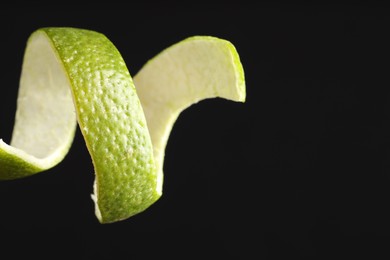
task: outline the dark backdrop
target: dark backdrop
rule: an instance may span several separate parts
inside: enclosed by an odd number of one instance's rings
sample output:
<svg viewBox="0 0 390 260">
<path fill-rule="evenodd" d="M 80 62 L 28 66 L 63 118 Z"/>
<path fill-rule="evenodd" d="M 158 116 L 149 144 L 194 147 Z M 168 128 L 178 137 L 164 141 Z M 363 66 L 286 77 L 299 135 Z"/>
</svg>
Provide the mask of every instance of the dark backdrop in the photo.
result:
<svg viewBox="0 0 390 260">
<path fill-rule="evenodd" d="M 185 110 L 174 126 L 166 151 L 164 193 L 161 199 L 144 212 L 121 222 L 102 225 L 97 222 L 90 197 L 94 177 L 92 164 L 79 130 L 66 159 L 53 169 L 24 179 L 0 182 L 0 259 L 21 259 L 27 256 L 33 259 L 147 259 L 151 257 L 187 259 L 191 257 L 202 259 L 231 256 L 235 259 L 289 259 L 293 257 L 313 259 L 350 259 L 360 256 L 370 259 L 389 258 L 390 228 L 390 132 L 389 29 L 390 23 L 389 10 L 382 6 L 306 5 L 201 5 L 146 4 L 132 6 L 64 6 L 46 11 L 44 4 L 23 11 L 15 7 L 0 8 L 1 40 L 0 137 L 9 142 L 11 136 L 22 58 L 27 38 L 36 29 L 46 26 L 71 26 L 103 32 L 117 47 L 122 54 L 133 76 L 148 59 L 166 47 L 191 35 L 211 35 L 229 40 L 236 46 L 245 70 L 247 89 L 247 102 L 243 104 L 220 99 L 205 100 Z"/>
</svg>

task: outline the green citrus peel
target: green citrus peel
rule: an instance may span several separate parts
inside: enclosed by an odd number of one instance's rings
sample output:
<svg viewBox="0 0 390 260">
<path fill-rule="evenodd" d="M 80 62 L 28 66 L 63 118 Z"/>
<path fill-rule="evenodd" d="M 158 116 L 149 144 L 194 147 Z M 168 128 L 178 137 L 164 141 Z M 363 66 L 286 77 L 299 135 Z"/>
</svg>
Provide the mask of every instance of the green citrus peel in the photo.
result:
<svg viewBox="0 0 390 260">
<path fill-rule="evenodd" d="M 14 128 L 10 145 L 0 140 L 0 180 L 7 180 L 25 177 L 50 169 L 59 163 L 66 155 L 72 143 L 78 123 L 91 157 L 95 172 L 95 179 L 93 199 L 95 203 L 95 215 L 101 223 L 110 223 L 126 219 L 145 210 L 162 196 L 164 151 L 172 128 L 180 113 L 189 106 L 207 98 L 219 97 L 244 103 L 246 95 L 244 73 L 239 57 L 234 46 L 226 40 L 208 36 L 198 36 L 190 37 L 164 50 L 146 63 L 142 69 L 134 76 L 134 82 L 121 55 L 112 42 L 101 33 L 77 28 L 41 28 L 32 34 L 27 42 L 20 81 Z"/>
</svg>

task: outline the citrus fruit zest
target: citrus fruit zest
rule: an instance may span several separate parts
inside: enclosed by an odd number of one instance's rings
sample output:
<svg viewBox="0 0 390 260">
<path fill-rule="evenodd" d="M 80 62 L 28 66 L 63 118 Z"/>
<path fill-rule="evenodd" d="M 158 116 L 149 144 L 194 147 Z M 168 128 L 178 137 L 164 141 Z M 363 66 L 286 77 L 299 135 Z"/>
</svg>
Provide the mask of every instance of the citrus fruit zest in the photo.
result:
<svg viewBox="0 0 390 260">
<path fill-rule="evenodd" d="M 133 78 L 146 117 L 149 130 L 152 140 L 155 160 L 158 172 L 158 189 L 161 194 L 163 179 L 163 165 L 166 145 L 173 126 L 181 112 L 190 106 L 202 100 L 217 97 L 239 102 L 245 102 L 246 94 L 244 71 L 238 54 L 233 44 L 226 40 L 210 36 L 192 36 L 167 48 L 146 63 Z"/>
<path fill-rule="evenodd" d="M 164 50 L 146 63 L 134 78 L 134 82 L 121 55 L 112 42 L 103 34 L 89 30 L 66 27 L 49 27 L 39 29 L 32 33 L 27 42 L 21 74 L 14 128 L 10 145 L 0 140 L 0 181 L 22 178 L 50 169 L 62 161 L 70 149 L 78 124 L 91 157 L 95 173 L 95 179 L 92 198 L 95 203 L 95 214 L 100 223 L 110 223 L 126 219 L 145 210 L 158 200 L 162 195 L 164 154 L 168 138 L 175 121 L 183 110 L 202 99 L 220 97 L 244 103 L 246 94 L 243 68 L 235 48 L 230 42 L 215 37 L 205 36 L 194 36 L 173 45 Z"/>
</svg>

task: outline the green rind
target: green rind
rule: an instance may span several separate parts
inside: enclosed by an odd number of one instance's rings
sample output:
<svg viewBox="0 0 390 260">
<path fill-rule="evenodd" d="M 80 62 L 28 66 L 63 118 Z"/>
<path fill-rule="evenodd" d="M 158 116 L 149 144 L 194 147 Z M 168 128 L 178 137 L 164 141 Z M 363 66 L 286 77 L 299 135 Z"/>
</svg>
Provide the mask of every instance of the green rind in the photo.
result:
<svg viewBox="0 0 390 260">
<path fill-rule="evenodd" d="M 218 39 L 221 41 L 225 41 L 225 43 L 230 54 L 232 59 L 232 64 L 234 65 L 236 74 L 236 80 L 237 92 L 238 96 L 236 99 L 232 99 L 233 101 L 240 102 L 245 102 L 246 100 L 246 90 L 245 75 L 241 60 L 237 51 L 235 47 L 232 43 L 225 40 Z"/>
<path fill-rule="evenodd" d="M 74 28 L 42 28 L 33 33 L 29 40 L 38 35 L 46 37 L 52 46 L 69 79 L 78 122 L 92 159 L 96 176 L 94 197 L 97 216 L 101 223 L 109 223 L 125 219 L 146 209 L 162 195 L 156 189 L 156 171 L 151 142 L 142 108 L 130 75 L 122 58 L 115 46 L 102 34 L 92 31 Z M 54 154 L 48 158 L 37 158 L 21 150 L 8 145 L 0 140 L 0 179 L 13 179 L 28 176 L 45 170 L 53 166 L 63 159 L 64 153 Z M 72 141 L 69 142 L 64 151 L 67 151 Z"/>
<path fill-rule="evenodd" d="M 55 79 L 51 77 L 57 72 L 60 66 L 52 50 L 48 41 L 38 37 L 34 32 L 28 39 L 23 60 L 23 64 L 17 101 L 17 110 L 15 116 L 15 123 L 12 135 L 11 144 L 7 144 L 0 139 L 0 180 L 11 180 L 26 177 L 53 167 L 61 161 L 68 152 L 74 138 L 76 126 L 76 118 L 72 110 L 73 106 L 70 94 L 69 84 L 62 70 L 63 75 L 57 75 Z"/>
<path fill-rule="evenodd" d="M 125 219 L 141 212 L 154 203 L 161 196 L 162 188 L 164 150 L 172 127 L 180 112 L 189 106 L 205 98 L 220 97 L 239 102 L 245 102 L 246 94 L 244 71 L 235 47 L 230 42 L 215 37 L 201 36 L 190 37 L 168 48 L 146 63 L 139 74 L 144 74 L 140 82 L 141 95 L 138 96 L 131 77 L 121 55 L 112 43 L 102 34 L 92 31 L 74 28 L 41 28 L 32 35 L 43 34 L 51 44 L 69 80 L 78 123 L 91 156 L 96 175 L 93 198 L 95 202 L 96 215 L 101 223 L 109 223 Z M 11 179 L 24 177 L 48 169 L 62 160 L 72 141 L 67 142 L 60 152 L 52 155 L 50 159 L 40 159 L 7 145 L 0 138 L 0 179 Z M 196 41 L 218 49 L 216 59 L 226 65 L 228 78 L 219 82 L 221 70 L 214 76 L 213 71 L 218 71 L 218 66 L 210 66 L 202 67 L 203 62 L 192 65 L 192 60 L 197 60 L 196 54 L 188 60 L 180 58 L 187 56 L 188 50 L 183 57 L 179 50 Z M 187 89 L 180 87 L 180 94 L 164 99 L 154 93 L 160 91 L 160 82 L 149 84 L 148 77 L 173 76 L 176 72 L 184 82 L 175 79 L 171 82 L 185 87 L 187 82 L 197 82 L 196 77 L 191 79 L 194 72 L 198 79 L 202 78 L 203 88 L 199 89 L 197 85 L 189 84 Z M 166 66 L 157 65 L 157 70 L 154 66 L 164 56 L 163 61 L 173 62 L 178 69 L 165 71 Z M 200 56 L 204 62 L 211 60 L 201 48 Z M 156 142 L 153 156 L 152 137 Z M 148 130 L 147 122 L 153 125 Z M 149 98 L 153 91 L 155 97 Z M 147 118 L 151 113 L 155 116 Z M 179 53 L 175 53 L 178 46 Z M 140 104 L 140 98 L 144 106 Z M 148 69 L 145 73 L 144 68 Z"/>
<path fill-rule="evenodd" d="M 45 170 L 45 168 L 40 167 L 16 154 L 14 154 L 19 152 L 6 144 L 0 139 L 0 180 L 9 180 L 21 178 L 26 177 Z"/>
<path fill-rule="evenodd" d="M 182 111 L 202 100 L 216 97 L 238 102 L 246 102 L 246 91 L 244 70 L 236 49 L 230 41 L 211 36 L 191 36 L 166 48 L 148 61 L 134 77 L 135 85 L 144 110 L 153 144 L 155 160 L 158 172 L 158 189 L 162 191 L 163 179 L 163 168 L 166 146 L 173 126 Z"/>
<path fill-rule="evenodd" d="M 156 192 L 156 171 L 153 157 L 152 146 L 142 108 L 130 75 L 124 61 L 115 46 L 102 34 L 92 31 L 69 28 L 45 28 L 40 30 L 46 33 L 52 42 L 68 74 L 71 83 L 78 121 L 80 128 L 93 161 L 96 175 L 96 193 L 97 205 L 101 215 L 100 222 L 107 223 L 125 219 L 146 209 L 159 198 L 160 194 Z"/>
</svg>

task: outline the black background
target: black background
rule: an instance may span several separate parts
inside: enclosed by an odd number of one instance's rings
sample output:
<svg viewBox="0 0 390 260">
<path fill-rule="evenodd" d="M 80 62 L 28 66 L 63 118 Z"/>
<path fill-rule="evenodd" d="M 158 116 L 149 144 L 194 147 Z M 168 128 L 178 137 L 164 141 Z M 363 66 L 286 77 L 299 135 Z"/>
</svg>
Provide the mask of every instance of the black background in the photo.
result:
<svg viewBox="0 0 390 260">
<path fill-rule="evenodd" d="M 232 257 L 236 259 L 289 259 L 293 257 L 313 259 L 341 259 L 359 257 L 370 259 L 390 259 L 390 229 L 390 119 L 389 42 L 390 10 L 380 6 L 355 5 L 206 5 L 140 4 L 132 7 L 99 5 L 51 7 L 49 12 L 39 5 L 26 12 L 14 7 L 0 8 L 1 40 L 0 136 L 8 143 L 11 136 L 22 58 L 27 38 L 36 29 L 47 26 L 71 26 L 103 32 L 117 47 L 123 56 L 132 75 L 149 59 L 166 47 L 191 35 L 211 35 L 229 40 L 236 46 L 245 71 L 247 90 L 247 102 L 243 104 L 220 99 L 205 100 L 185 110 L 177 120 L 166 149 L 164 192 L 162 198 L 145 211 L 124 221 L 103 225 L 98 223 L 90 197 L 94 177 L 92 164 L 79 130 L 69 153 L 59 165 L 45 172 L 24 179 L 0 182 L 0 259 L 20 259 L 27 256 L 33 259 L 147 259 L 151 257 L 184 259 L 216 257 Z"/>
</svg>

